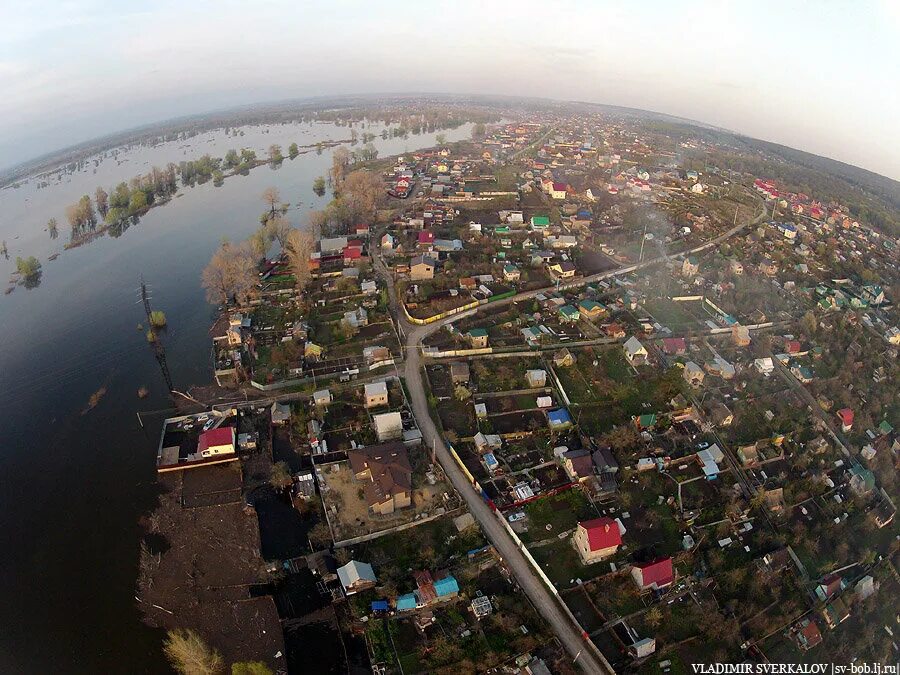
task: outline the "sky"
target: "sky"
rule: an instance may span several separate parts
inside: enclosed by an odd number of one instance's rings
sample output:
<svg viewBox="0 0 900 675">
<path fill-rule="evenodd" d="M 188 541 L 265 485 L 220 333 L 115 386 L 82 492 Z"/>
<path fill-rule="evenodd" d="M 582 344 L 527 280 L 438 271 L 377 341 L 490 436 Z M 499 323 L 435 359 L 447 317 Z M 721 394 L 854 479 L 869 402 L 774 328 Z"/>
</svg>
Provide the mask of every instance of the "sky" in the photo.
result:
<svg viewBox="0 0 900 675">
<path fill-rule="evenodd" d="M 0 1 L 0 169 L 62 147 L 143 124 L 243 104 L 314 96 L 416 92 L 523 95 L 621 105 L 676 115 L 838 159 L 900 180 L 900 0 L 740 2 L 724 0 L 609 2 L 603 0 L 540 2 L 521 0 L 386 3 L 366 1 L 234 0 L 58 0 L 54 2 Z"/>
</svg>

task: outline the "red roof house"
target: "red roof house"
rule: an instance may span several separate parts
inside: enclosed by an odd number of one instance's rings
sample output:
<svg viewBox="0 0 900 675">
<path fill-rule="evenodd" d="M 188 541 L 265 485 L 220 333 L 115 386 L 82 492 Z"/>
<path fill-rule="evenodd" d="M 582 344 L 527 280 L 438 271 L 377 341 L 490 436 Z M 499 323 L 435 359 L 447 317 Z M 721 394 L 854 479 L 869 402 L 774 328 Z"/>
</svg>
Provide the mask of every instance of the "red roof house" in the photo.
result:
<svg viewBox="0 0 900 675">
<path fill-rule="evenodd" d="M 351 264 L 361 259 L 362 257 L 362 248 L 359 246 L 348 246 L 343 249 L 343 259 L 345 264 Z"/>
<path fill-rule="evenodd" d="M 682 337 L 677 338 L 663 338 L 663 349 L 666 354 L 673 355 L 678 355 L 686 353 L 686 340 Z"/>
<path fill-rule="evenodd" d="M 786 353 L 791 354 L 795 354 L 799 353 L 802 349 L 801 343 L 796 340 L 787 340 L 785 343 L 785 349 Z"/>
<path fill-rule="evenodd" d="M 233 427 L 221 427 L 204 432 L 200 435 L 198 445 L 198 453 L 203 457 L 210 457 L 235 452 L 235 431 Z"/>
<path fill-rule="evenodd" d="M 671 558 L 662 558 L 650 563 L 635 564 L 631 569 L 632 576 L 638 586 L 642 590 L 661 590 L 671 585 L 674 581 L 674 570 Z"/>
<path fill-rule="evenodd" d="M 429 245 L 433 245 L 435 237 L 434 233 L 428 230 L 423 230 L 418 233 L 418 243 L 420 246 Z"/>
<path fill-rule="evenodd" d="M 854 413 L 850 408 L 845 408 L 837 411 L 837 415 L 842 425 L 842 431 L 846 433 L 850 431 L 852 428 L 854 420 Z"/>
<path fill-rule="evenodd" d="M 621 531 L 617 522 L 610 518 L 603 517 L 585 521 L 579 522 L 574 537 L 575 543 L 584 564 L 590 564 L 599 561 L 615 553 L 622 542 Z"/>
</svg>

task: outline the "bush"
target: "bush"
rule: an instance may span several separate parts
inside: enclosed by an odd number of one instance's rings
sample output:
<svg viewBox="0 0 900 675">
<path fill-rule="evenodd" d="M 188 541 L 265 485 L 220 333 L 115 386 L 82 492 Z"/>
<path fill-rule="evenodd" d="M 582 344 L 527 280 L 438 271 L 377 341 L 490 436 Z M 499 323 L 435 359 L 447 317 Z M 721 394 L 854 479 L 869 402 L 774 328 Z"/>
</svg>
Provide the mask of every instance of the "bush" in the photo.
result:
<svg viewBox="0 0 900 675">
<path fill-rule="evenodd" d="M 165 326 L 167 322 L 165 314 L 161 311 L 152 311 L 150 315 L 150 323 L 152 327 L 156 328 L 160 328 Z"/>
</svg>

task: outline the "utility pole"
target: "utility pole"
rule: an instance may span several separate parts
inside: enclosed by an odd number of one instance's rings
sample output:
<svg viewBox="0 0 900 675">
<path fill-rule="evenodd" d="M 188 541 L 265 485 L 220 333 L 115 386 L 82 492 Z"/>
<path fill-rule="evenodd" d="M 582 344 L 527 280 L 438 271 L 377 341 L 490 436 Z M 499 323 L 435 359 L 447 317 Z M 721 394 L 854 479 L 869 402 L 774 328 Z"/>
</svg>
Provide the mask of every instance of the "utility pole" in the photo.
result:
<svg viewBox="0 0 900 675">
<path fill-rule="evenodd" d="M 170 393 L 174 391 L 174 387 L 168 367 L 164 349 L 159 339 L 155 338 L 152 342 L 155 357 L 158 363 Z M 151 319 L 152 312 L 148 288 L 142 276 L 140 289 L 141 301 L 143 304 L 150 332 L 154 331 Z"/>
<path fill-rule="evenodd" d="M 642 263 L 643 259 L 643 255 L 644 245 L 646 238 L 646 231 L 647 227 L 646 222 L 643 229 L 639 259 L 639 263 Z"/>
</svg>

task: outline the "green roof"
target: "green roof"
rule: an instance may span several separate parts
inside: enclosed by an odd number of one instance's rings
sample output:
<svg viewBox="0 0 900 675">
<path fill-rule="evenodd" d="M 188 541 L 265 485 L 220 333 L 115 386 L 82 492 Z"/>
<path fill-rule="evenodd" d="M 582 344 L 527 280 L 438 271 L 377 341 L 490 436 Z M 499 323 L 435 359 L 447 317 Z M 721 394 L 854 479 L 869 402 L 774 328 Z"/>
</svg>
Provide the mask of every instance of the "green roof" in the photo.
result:
<svg viewBox="0 0 900 675">
<path fill-rule="evenodd" d="M 643 414 L 639 416 L 638 420 L 641 427 L 645 428 L 653 426 L 657 422 L 657 417 L 655 413 L 650 413 L 646 414 Z"/>
<path fill-rule="evenodd" d="M 545 216 L 533 216 L 531 219 L 531 224 L 534 226 L 549 226 L 550 222 L 549 217 Z"/>
<path fill-rule="evenodd" d="M 484 337 L 488 336 L 488 331 L 483 328 L 474 328 L 469 330 L 468 334 L 472 337 Z"/>
<path fill-rule="evenodd" d="M 579 314 L 578 310 L 574 307 L 570 305 L 565 305 L 559 308 L 559 313 L 566 317 L 577 317 Z"/>
<path fill-rule="evenodd" d="M 885 434 L 890 434 L 893 430 L 892 425 L 886 420 L 882 420 L 878 427 L 881 432 Z"/>
<path fill-rule="evenodd" d="M 595 309 L 604 309 L 602 304 L 592 300 L 586 299 L 579 302 L 579 307 L 587 311 L 592 311 Z"/>
</svg>

